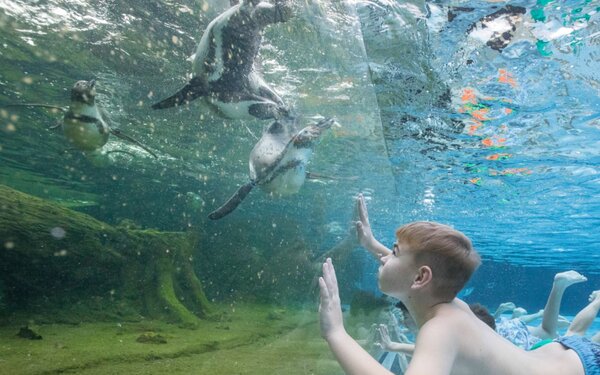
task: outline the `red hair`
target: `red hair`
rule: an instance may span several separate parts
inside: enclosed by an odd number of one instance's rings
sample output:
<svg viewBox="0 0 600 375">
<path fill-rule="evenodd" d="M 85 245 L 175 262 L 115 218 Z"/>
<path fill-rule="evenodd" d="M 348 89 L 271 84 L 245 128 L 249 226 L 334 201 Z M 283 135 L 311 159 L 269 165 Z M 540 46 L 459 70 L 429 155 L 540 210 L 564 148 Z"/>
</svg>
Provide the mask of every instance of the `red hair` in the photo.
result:
<svg viewBox="0 0 600 375">
<path fill-rule="evenodd" d="M 399 244 L 405 245 L 408 251 L 412 253 L 418 266 L 428 265 L 433 273 L 432 281 L 435 295 L 441 298 L 453 299 L 464 286 L 481 263 L 481 258 L 472 246 L 470 239 L 461 232 L 446 225 L 433 222 L 413 222 L 397 229 L 396 234 Z"/>
</svg>

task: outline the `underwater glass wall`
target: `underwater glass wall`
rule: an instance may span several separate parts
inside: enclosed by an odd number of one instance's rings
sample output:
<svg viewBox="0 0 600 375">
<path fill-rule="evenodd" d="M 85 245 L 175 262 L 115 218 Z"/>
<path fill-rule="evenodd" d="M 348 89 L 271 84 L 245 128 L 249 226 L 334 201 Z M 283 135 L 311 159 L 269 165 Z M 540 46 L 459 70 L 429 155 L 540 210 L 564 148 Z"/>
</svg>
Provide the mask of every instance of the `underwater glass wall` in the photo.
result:
<svg viewBox="0 0 600 375">
<path fill-rule="evenodd" d="M 377 260 L 358 244 L 355 228 L 357 196 L 364 195 L 376 238 L 391 247 L 398 226 L 415 220 L 441 221 L 469 235 L 484 262 L 459 297 L 493 309 L 508 300 L 532 313 L 543 308 L 555 273 L 573 269 L 588 278 L 564 294 L 560 314 L 569 320 L 600 286 L 600 2 L 593 0 L 468 1 L 220 0 L 0 0 L 0 374 L 343 374 L 318 330 L 318 281 L 323 260 L 331 256 L 336 266 L 347 329 L 369 352 L 395 373 L 401 373 L 406 357 L 388 357 L 380 350 L 374 324 L 391 324 L 393 339 L 402 332 L 394 302 L 377 291 Z M 596 318 L 589 334 L 600 329 Z"/>
</svg>

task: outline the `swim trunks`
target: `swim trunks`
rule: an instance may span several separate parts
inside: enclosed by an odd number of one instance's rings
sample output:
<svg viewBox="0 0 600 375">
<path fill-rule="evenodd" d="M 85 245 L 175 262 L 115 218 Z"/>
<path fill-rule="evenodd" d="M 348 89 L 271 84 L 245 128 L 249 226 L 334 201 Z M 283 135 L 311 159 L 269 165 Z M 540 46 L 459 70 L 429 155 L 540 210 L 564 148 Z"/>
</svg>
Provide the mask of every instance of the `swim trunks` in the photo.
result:
<svg viewBox="0 0 600 375">
<path fill-rule="evenodd" d="M 539 338 L 531 334 L 526 324 L 517 318 L 510 319 L 504 318 L 500 318 L 500 320 L 496 322 L 496 331 L 502 336 L 510 341 L 517 346 L 523 349 L 528 350 L 540 340 Z"/>
<path fill-rule="evenodd" d="M 566 348 L 574 350 L 578 355 L 583 365 L 585 371 L 585 375 L 600 375 L 600 344 L 595 343 L 586 337 L 576 336 L 564 336 L 554 340 Z"/>
</svg>

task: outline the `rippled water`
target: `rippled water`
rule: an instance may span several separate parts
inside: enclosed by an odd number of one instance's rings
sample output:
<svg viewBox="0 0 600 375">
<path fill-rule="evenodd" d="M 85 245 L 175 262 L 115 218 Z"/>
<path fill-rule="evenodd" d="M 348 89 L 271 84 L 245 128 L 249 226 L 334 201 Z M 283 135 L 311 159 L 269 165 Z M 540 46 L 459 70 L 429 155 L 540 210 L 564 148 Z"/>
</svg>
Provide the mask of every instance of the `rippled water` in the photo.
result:
<svg viewBox="0 0 600 375">
<path fill-rule="evenodd" d="M 255 190 L 231 216 L 216 223 L 206 217 L 248 179 L 248 155 L 266 122 L 224 119 L 198 101 L 177 110 L 151 111 L 150 104 L 182 86 L 191 67 L 188 61 L 207 23 L 228 7 L 227 1 L 5 1 L 0 1 L 0 104 L 32 102 L 67 105 L 70 88 L 76 80 L 96 78 L 100 102 L 120 128 L 158 152 L 157 161 L 138 148 L 113 137 L 98 155 L 86 156 L 70 148 L 61 134 L 47 129 L 60 118 L 44 109 L 9 108 L 1 111 L 0 183 L 64 204 L 112 223 L 131 218 L 142 226 L 170 230 L 198 229 L 204 234 L 203 247 L 230 251 L 253 243 L 284 248 L 301 240 L 320 254 L 346 238 L 353 213 L 353 197 L 359 192 L 366 193 L 376 234 L 384 241 L 391 242 L 394 228 L 400 223 L 423 219 L 447 222 L 468 233 L 486 259 L 503 264 L 553 269 L 574 268 L 589 275 L 600 274 L 600 176 L 600 4 L 596 1 L 522 1 L 510 4 L 527 9 L 515 26 L 515 35 L 501 52 L 489 47 L 470 26 L 506 5 L 498 2 L 408 2 L 380 1 L 334 2 L 315 1 L 295 2 L 296 18 L 266 30 L 260 55 L 265 79 L 308 121 L 319 116 L 333 116 L 341 124 L 323 137 L 309 166 L 312 172 L 337 178 L 307 182 L 296 196 L 277 200 Z M 365 265 L 364 280 L 373 269 Z M 229 233 L 244 233 L 236 239 Z"/>
<path fill-rule="evenodd" d="M 523 6 L 527 11 L 516 27 L 516 35 L 501 53 L 486 46 L 473 35 L 465 33 L 475 21 L 500 9 L 503 4 L 483 2 L 468 2 L 459 5 L 473 9 L 454 11 L 456 19 L 437 22 L 407 5 L 401 6 L 393 2 L 364 5 L 369 9 L 385 8 L 386 18 L 394 8 L 399 16 L 392 22 L 383 22 L 368 12 L 361 19 L 373 47 L 367 46 L 368 58 L 377 64 L 382 76 L 375 75 L 376 86 L 384 93 L 378 95 L 387 150 L 392 166 L 397 194 L 396 206 L 388 208 L 393 218 L 382 224 L 390 233 L 399 215 L 403 220 L 427 218 L 454 223 L 474 236 L 480 250 L 494 259 L 533 266 L 546 265 L 559 267 L 566 262 L 592 273 L 598 273 L 600 231 L 598 161 L 600 101 L 599 92 L 600 57 L 598 53 L 599 33 L 597 2 L 582 1 L 578 2 L 512 2 L 511 6 Z M 430 71 L 452 93 L 450 102 L 429 101 L 405 88 L 420 79 L 428 83 L 436 82 L 424 73 Z M 449 4 L 429 4 L 431 14 L 453 8 Z M 424 86 L 427 99 L 440 98 L 440 85 L 436 83 L 437 92 Z M 405 47 L 388 52 L 386 38 Z M 422 51 L 411 49 L 420 38 L 427 48 Z M 429 25 L 424 37 L 418 30 Z M 418 64 L 418 69 L 406 67 Z"/>
</svg>

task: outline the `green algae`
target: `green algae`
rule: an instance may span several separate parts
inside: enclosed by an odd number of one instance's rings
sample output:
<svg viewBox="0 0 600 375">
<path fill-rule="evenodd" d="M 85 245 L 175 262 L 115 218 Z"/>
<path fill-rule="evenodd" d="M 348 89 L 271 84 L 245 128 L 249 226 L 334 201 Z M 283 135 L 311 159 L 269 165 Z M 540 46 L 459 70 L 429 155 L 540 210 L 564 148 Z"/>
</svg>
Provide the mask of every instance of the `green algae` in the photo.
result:
<svg viewBox="0 0 600 375">
<path fill-rule="evenodd" d="M 188 233 L 132 229 L 125 226 L 111 226 L 92 217 L 0 185 L 0 237 L 4 241 L 0 245 L 0 279 L 3 285 L 3 302 L 12 313 L 9 319 L 33 319 L 44 322 L 81 322 L 116 318 L 139 321 L 144 316 L 162 319 L 192 327 L 202 318 L 211 317 L 212 309 L 203 292 L 202 285 L 192 270 L 192 253 L 197 240 L 196 236 Z"/>
<path fill-rule="evenodd" d="M 218 309 L 227 313 L 221 321 L 201 320 L 197 330 L 188 330 L 178 326 L 159 321 L 96 323 L 84 323 L 76 326 L 59 324 L 41 325 L 37 328 L 45 339 L 34 341 L 21 339 L 15 336 L 18 326 L 0 326 L 0 373 L 32 375 L 68 373 L 87 374 L 215 374 L 325 374 L 329 375 L 342 373 L 319 334 L 316 311 L 288 310 L 277 320 L 268 318 L 273 306 L 261 305 L 238 305 L 234 307 L 219 305 Z M 138 336 L 149 331 L 157 333 L 167 340 L 167 344 L 153 345 L 136 342 Z"/>
</svg>

